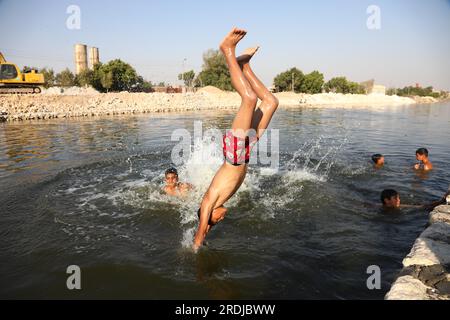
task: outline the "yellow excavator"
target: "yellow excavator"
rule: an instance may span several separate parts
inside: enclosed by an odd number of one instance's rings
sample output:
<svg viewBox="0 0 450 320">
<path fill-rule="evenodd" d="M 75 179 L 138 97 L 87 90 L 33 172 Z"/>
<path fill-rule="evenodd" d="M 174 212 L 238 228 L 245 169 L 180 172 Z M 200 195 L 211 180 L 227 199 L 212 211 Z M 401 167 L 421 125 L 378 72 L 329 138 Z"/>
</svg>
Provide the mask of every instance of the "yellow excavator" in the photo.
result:
<svg viewBox="0 0 450 320">
<path fill-rule="evenodd" d="M 21 93 L 25 94 L 32 93 L 41 93 L 41 88 L 44 84 L 44 74 L 39 74 L 36 70 L 32 69 L 28 72 L 22 73 L 18 67 L 15 64 L 7 62 L 0 51 L 0 94 Z"/>
</svg>

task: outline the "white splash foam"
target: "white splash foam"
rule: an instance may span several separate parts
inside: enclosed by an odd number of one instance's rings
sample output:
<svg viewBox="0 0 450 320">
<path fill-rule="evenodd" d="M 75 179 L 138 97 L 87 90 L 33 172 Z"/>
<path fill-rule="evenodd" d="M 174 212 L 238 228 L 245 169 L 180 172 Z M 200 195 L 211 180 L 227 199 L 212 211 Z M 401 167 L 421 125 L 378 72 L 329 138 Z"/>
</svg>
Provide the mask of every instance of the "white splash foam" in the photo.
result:
<svg viewBox="0 0 450 320">
<path fill-rule="evenodd" d="M 71 193 L 81 189 L 88 188 L 80 197 L 81 205 L 94 205 L 96 199 L 103 198 L 110 200 L 113 206 L 128 205 L 139 208 L 160 210 L 162 206 L 173 205 L 179 208 L 180 228 L 183 235 L 181 242 L 183 249 L 191 246 L 198 221 L 197 212 L 203 196 L 210 184 L 212 179 L 223 162 L 223 156 L 220 144 L 213 142 L 206 136 L 203 140 L 197 140 L 186 162 L 178 168 L 180 182 L 190 182 L 196 188 L 185 198 L 178 198 L 165 195 L 161 190 L 163 186 L 164 176 L 163 172 L 146 169 L 136 173 L 130 157 L 126 161 L 129 165 L 121 175 L 121 180 L 114 183 L 112 189 L 105 193 L 96 193 L 99 182 L 94 185 L 83 186 L 82 181 L 76 186 L 65 191 Z M 227 207 L 236 206 L 244 193 L 251 198 L 257 196 L 258 202 L 268 210 L 260 210 L 262 219 L 275 219 L 279 210 L 299 197 L 303 188 L 302 181 L 323 182 L 327 180 L 330 168 L 334 163 L 336 153 L 340 146 L 326 147 L 320 140 L 307 143 L 297 150 L 281 169 L 254 166 L 250 166 L 245 180 L 237 192 L 227 203 Z M 264 182 L 272 176 L 278 176 L 284 184 L 278 187 L 277 196 L 273 196 L 273 190 L 265 190 Z M 139 213 L 135 212 L 129 215 L 117 214 L 113 212 L 99 212 L 95 214 L 111 216 L 117 218 L 125 218 Z M 140 178 L 136 179 L 135 173 L 139 174 Z M 266 195 L 261 198 L 261 191 Z"/>
<path fill-rule="evenodd" d="M 185 229 L 183 232 L 183 238 L 181 242 L 182 247 L 185 248 L 191 248 L 194 238 L 195 230 L 196 232 L 196 227 L 190 227 L 192 228 Z"/>
<path fill-rule="evenodd" d="M 305 168 L 301 168 L 301 169 L 292 170 L 285 172 L 282 174 L 282 178 L 285 183 L 292 183 L 304 181 L 317 181 L 322 182 L 326 181 L 326 176 L 322 176 L 318 174 L 312 172 Z"/>
</svg>

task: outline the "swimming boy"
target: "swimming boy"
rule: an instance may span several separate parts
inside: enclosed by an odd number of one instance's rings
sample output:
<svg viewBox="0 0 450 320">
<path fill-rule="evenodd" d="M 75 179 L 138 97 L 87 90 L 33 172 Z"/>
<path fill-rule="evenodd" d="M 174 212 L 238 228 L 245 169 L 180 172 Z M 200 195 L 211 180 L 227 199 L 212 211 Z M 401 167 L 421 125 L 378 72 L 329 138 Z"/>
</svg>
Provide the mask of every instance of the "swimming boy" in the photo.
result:
<svg viewBox="0 0 450 320">
<path fill-rule="evenodd" d="M 166 185 L 164 186 L 163 190 L 166 194 L 174 196 L 182 196 L 186 195 L 188 191 L 192 189 L 193 188 L 192 184 L 179 182 L 178 171 L 174 168 L 170 168 L 165 171 L 165 181 Z"/>
<path fill-rule="evenodd" d="M 433 167 L 432 163 L 429 161 L 428 154 L 428 150 L 425 148 L 420 148 L 416 150 L 416 158 L 419 162 L 419 163 L 414 165 L 414 169 L 419 170 L 427 171 L 432 169 Z"/>
<path fill-rule="evenodd" d="M 400 197 L 397 191 L 392 189 L 386 189 L 381 192 L 380 199 L 384 208 L 387 209 L 397 209 L 401 207 L 401 202 Z"/>
<path fill-rule="evenodd" d="M 380 168 L 383 167 L 384 163 L 384 156 L 380 154 L 373 154 L 371 158 L 374 163 L 374 167 L 376 168 Z"/>
<path fill-rule="evenodd" d="M 258 47 L 248 49 L 239 57 L 235 56 L 236 45 L 247 34 L 245 30 L 233 28 L 222 41 L 220 48 L 225 57 L 230 74 L 233 87 L 241 97 L 241 105 L 232 123 L 232 128 L 226 132 L 223 138 L 223 144 L 224 162 L 216 173 L 202 200 L 199 211 L 199 226 L 194 238 L 193 248 L 196 252 L 202 244 L 211 226 L 223 219 L 226 212 L 223 204 L 234 195 L 244 181 L 246 175 L 251 149 L 264 132 L 278 106 L 278 100 L 264 85 L 256 76 L 251 69 L 249 62 L 258 49 Z M 256 108 L 258 97 L 262 103 Z"/>
<path fill-rule="evenodd" d="M 437 206 L 446 203 L 446 197 L 450 194 L 449 190 L 440 200 L 424 205 L 415 205 L 401 204 L 400 196 L 396 190 L 390 189 L 386 189 L 381 192 L 380 199 L 384 209 L 393 210 L 391 209 L 410 208 L 415 208 L 432 209 Z"/>
</svg>

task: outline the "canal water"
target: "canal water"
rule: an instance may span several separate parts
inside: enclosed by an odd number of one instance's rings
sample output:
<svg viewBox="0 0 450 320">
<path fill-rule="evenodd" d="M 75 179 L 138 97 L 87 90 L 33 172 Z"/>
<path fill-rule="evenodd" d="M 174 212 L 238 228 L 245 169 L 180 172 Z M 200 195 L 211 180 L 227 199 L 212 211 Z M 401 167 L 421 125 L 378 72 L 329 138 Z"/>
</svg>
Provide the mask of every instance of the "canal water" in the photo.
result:
<svg viewBox="0 0 450 320">
<path fill-rule="evenodd" d="M 197 225 L 196 209 L 217 168 L 222 162 L 219 145 L 203 134 L 200 140 L 194 140 L 195 126 L 200 124 L 204 133 L 209 129 L 224 130 L 230 126 L 235 111 L 194 112 L 44 121 L 0 124 L 0 298 L 69 298 L 224 299 L 382 299 L 401 267 L 401 262 L 428 221 L 428 212 L 421 209 L 409 209 L 390 215 L 381 210 L 379 196 L 384 188 L 393 188 L 400 192 L 402 203 L 421 204 L 440 199 L 450 184 L 450 104 L 443 104 L 391 107 L 324 109 L 295 108 L 278 110 L 267 133 L 270 164 L 257 159 L 264 154 L 263 141 L 242 187 L 226 205 L 229 209 L 226 218 L 211 231 L 206 244 L 196 255 L 189 248 Z M 185 198 L 179 199 L 162 194 L 164 170 L 173 165 L 174 152 L 181 142 L 174 138 L 179 130 L 192 135 L 192 152 L 184 154 L 184 162 L 176 164 L 182 181 L 193 183 L 195 190 Z M 415 149 L 427 147 L 435 169 L 427 174 L 413 172 Z M 80 266 L 82 290 L 67 290 L 67 267 L 71 265 Z M 367 267 L 378 265 L 381 271 L 381 290 L 369 290 L 366 285 Z M 387 165 L 381 169 L 374 169 L 369 159 L 373 153 L 384 153 Z"/>
</svg>

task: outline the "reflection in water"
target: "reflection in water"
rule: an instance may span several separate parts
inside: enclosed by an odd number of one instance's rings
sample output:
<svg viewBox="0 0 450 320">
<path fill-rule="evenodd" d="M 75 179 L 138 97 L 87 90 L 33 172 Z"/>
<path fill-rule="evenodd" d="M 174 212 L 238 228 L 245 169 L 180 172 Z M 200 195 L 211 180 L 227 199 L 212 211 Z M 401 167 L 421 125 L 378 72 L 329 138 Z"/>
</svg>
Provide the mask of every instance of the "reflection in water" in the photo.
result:
<svg viewBox="0 0 450 320">
<path fill-rule="evenodd" d="M 230 280 L 227 280 L 226 269 L 229 263 L 227 260 L 227 256 L 213 250 L 208 251 L 201 251 L 196 259 L 197 275 L 197 281 L 203 284 L 208 290 L 209 298 L 218 300 L 235 299 L 240 299 L 239 294 L 237 289 Z"/>
<path fill-rule="evenodd" d="M 124 120 L 118 119 L 107 120 L 95 119 L 84 119 L 65 123 L 61 120 L 21 123 L 1 124 L 1 130 L 4 138 L 0 144 L 0 177 L 19 171 L 30 170 L 38 168 L 44 169 L 43 164 L 48 160 L 53 167 L 57 162 L 66 160 L 75 161 L 83 158 L 81 154 L 93 154 L 111 150 L 118 151 L 126 151 L 139 143 L 139 127 L 137 118 L 130 117 Z"/>
<path fill-rule="evenodd" d="M 416 176 L 418 181 L 425 180 L 429 179 L 431 175 L 432 171 L 420 170 L 416 170 L 412 169 L 414 172 Z"/>
<path fill-rule="evenodd" d="M 6 150 L 6 154 L 10 160 L 17 164 L 23 161 L 34 158 L 43 159 L 47 158 L 52 145 L 52 139 L 46 134 L 39 130 L 34 126 L 22 126 L 4 125 L 3 132 L 4 141 L 2 141 L 2 145 Z M 5 168 L 10 168 L 3 163 L 2 163 Z"/>
</svg>

